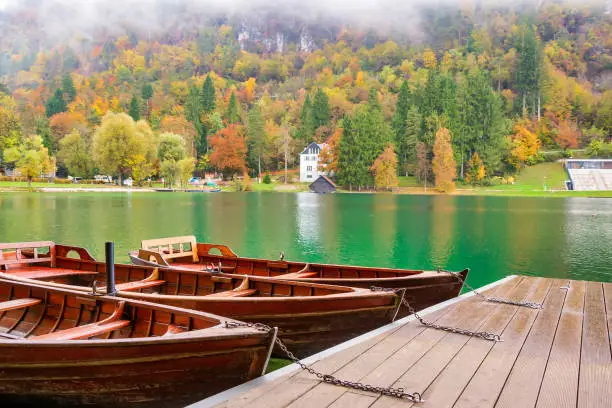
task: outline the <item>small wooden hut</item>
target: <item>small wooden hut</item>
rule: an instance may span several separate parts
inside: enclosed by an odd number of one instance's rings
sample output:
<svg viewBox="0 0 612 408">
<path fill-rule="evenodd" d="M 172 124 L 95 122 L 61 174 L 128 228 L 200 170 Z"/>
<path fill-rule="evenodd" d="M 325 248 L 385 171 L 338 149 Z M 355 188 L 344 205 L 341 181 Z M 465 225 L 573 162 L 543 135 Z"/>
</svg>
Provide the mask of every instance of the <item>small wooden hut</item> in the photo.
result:
<svg viewBox="0 0 612 408">
<path fill-rule="evenodd" d="M 316 193 L 323 194 L 332 193 L 336 191 L 336 187 L 335 183 L 326 176 L 321 175 L 312 183 L 311 183 L 309 187 L 311 191 Z"/>
</svg>

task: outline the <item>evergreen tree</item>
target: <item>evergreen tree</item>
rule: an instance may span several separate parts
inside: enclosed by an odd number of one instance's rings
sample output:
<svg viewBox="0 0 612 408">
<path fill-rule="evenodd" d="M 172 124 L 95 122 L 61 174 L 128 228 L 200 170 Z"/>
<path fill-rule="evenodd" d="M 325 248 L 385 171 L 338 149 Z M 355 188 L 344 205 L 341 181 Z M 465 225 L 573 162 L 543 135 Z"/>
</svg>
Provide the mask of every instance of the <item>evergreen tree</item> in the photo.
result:
<svg viewBox="0 0 612 408">
<path fill-rule="evenodd" d="M 62 81 L 62 88 L 64 96 L 66 102 L 69 103 L 73 102 L 75 100 L 77 92 L 70 74 L 67 73 L 63 76 Z"/>
<path fill-rule="evenodd" d="M 306 146 L 308 144 L 313 140 L 315 131 L 314 118 L 313 106 L 309 95 L 306 95 L 300 114 L 300 125 L 297 132 L 297 138 L 302 140 Z"/>
<path fill-rule="evenodd" d="M 523 25 L 516 45 L 519 55 L 516 76 L 516 83 L 517 89 L 521 98 L 521 113 L 524 114 L 530 113 L 534 115 L 539 112 L 541 85 L 541 68 L 542 60 L 539 42 L 537 35 L 532 26 L 526 24 Z"/>
<path fill-rule="evenodd" d="M 500 170 L 502 166 L 502 159 L 506 146 L 506 135 L 510 133 L 502 113 L 502 102 L 499 96 L 494 92 L 489 74 L 481 70 L 468 74 L 458 93 L 458 103 L 461 108 L 458 117 L 458 125 L 450 127 L 455 129 L 453 144 L 460 170 L 460 176 L 464 176 L 465 164 L 474 152 L 478 151 L 481 155 L 486 167 L 492 170 Z"/>
<path fill-rule="evenodd" d="M 151 84 L 144 84 L 141 89 L 141 96 L 145 103 L 144 112 L 145 115 L 147 119 L 150 119 L 151 113 L 151 100 L 153 96 L 153 88 Z"/>
<path fill-rule="evenodd" d="M 151 84 L 144 84 L 141 89 L 141 96 L 143 100 L 147 101 L 152 98 L 153 94 L 153 88 Z"/>
<path fill-rule="evenodd" d="M 202 109 L 200 95 L 198 89 L 194 86 L 190 87 L 190 88 L 185 107 L 185 116 L 193 125 L 196 132 L 195 145 L 197 157 L 199 157 L 206 153 L 208 149 L 207 136 L 207 130 L 201 119 Z"/>
<path fill-rule="evenodd" d="M 375 183 L 369 170 L 384 150 L 393 140 L 393 132 L 389 124 L 385 121 L 383 113 L 377 100 L 375 91 L 371 91 L 368 105 L 359 108 L 353 117 L 345 118 L 343 122 L 343 136 L 340 143 L 338 182 L 343 185 L 351 187 L 371 186 Z"/>
<path fill-rule="evenodd" d="M 372 88 L 369 90 L 368 99 L 368 107 L 371 109 L 376 109 L 380 110 L 381 106 L 378 100 L 378 92 L 376 89 Z"/>
<path fill-rule="evenodd" d="M 215 95 L 215 90 L 214 85 L 210 76 L 208 75 L 202 87 L 202 107 L 205 113 L 209 113 L 215 110 L 216 106 Z"/>
<path fill-rule="evenodd" d="M 236 96 L 234 91 L 232 91 L 229 101 L 227 110 L 226 115 L 226 119 L 229 124 L 236 123 L 240 122 L 240 115 L 239 108 Z"/>
<path fill-rule="evenodd" d="M 363 170 L 368 168 L 362 162 L 362 156 L 360 146 L 358 146 L 358 136 L 352 118 L 348 116 L 343 119 L 342 129 L 343 127 L 343 135 L 340 141 L 338 164 L 338 170 L 337 179 L 340 184 L 348 187 L 351 189 L 362 184 Z"/>
<path fill-rule="evenodd" d="M 417 143 L 418 143 L 421 130 L 421 116 L 418 109 L 414 106 L 408 110 L 405 126 L 405 133 L 403 138 L 399 142 L 399 148 L 403 155 L 402 160 L 403 166 L 398 170 L 406 175 L 410 172 L 414 173 L 417 163 Z"/>
<path fill-rule="evenodd" d="M 330 116 L 329 99 L 325 93 L 322 89 L 318 89 L 315 94 L 312 108 L 313 114 L 313 124 L 315 130 L 322 126 L 329 124 Z"/>
<path fill-rule="evenodd" d="M 399 153 L 400 159 L 399 163 L 401 168 L 404 163 L 406 153 L 402 151 L 403 140 L 405 139 L 408 114 L 410 107 L 410 93 L 407 82 L 404 80 L 399 92 L 397 100 L 396 109 L 392 121 L 392 126 L 395 137 L 395 145 L 399 147 Z"/>
<path fill-rule="evenodd" d="M 141 108 L 140 103 L 136 95 L 133 95 L 129 107 L 129 115 L 136 121 L 140 120 L 140 118 Z"/>
<path fill-rule="evenodd" d="M 265 151 L 266 143 L 265 123 L 259 105 L 256 103 L 248 113 L 247 118 L 247 162 L 249 168 L 257 170 L 258 178 L 261 178 L 261 167 L 262 157 Z"/>
<path fill-rule="evenodd" d="M 48 99 L 45 105 L 47 118 L 56 114 L 64 112 L 68 109 L 63 98 L 63 94 L 62 90 L 58 88 L 50 99 Z"/>
</svg>

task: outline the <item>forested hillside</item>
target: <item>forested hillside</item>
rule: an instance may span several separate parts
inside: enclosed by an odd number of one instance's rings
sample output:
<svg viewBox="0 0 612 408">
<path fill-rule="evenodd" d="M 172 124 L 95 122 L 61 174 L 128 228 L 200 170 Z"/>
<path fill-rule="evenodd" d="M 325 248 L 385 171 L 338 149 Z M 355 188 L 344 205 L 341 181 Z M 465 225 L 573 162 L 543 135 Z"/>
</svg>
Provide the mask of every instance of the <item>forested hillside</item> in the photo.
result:
<svg viewBox="0 0 612 408">
<path fill-rule="evenodd" d="M 484 184 L 491 176 L 508 176 L 524 166 L 548 159 L 542 151 L 558 151 L 549 157 L 559 157 L 570 149 L 583 148 L 588 156 L 612 155 L 612 20 L 603 2 L 519 2 L 515 5 L 485 5 L 485 1 L 414 2 L 379 13 L 346 14 L 334 7 L 310 13 L 254 4 L 247 6 L 235 1 L 232 9 L 196 7 L 188 1 L 159 1 L 143 9 L 140 2 L 111 3 L 107 8 L 83 14 L 61 0 L 26 0 L 0 10 L 0 169 L 32 169 L 39 173 L 56 162 L 63 173 L 87 178 L 96 173 L 130 176 L 139 182 L 153 175 L 183 179 L 193 170 L 216 169 L 228 177 L 248 171 L 251 175 L 296 165 L 297 155 L 310 141 L 327 142 L 322 161 L 344 186 L 394 185 L 395 175 L 416 175 L 420 182 L 437 181 L 441 190 L 452 190 L 453 180 Z M 111 10 L 110 6 L 128 8 L 137 3 L 143 12 Z"/>
</svg>

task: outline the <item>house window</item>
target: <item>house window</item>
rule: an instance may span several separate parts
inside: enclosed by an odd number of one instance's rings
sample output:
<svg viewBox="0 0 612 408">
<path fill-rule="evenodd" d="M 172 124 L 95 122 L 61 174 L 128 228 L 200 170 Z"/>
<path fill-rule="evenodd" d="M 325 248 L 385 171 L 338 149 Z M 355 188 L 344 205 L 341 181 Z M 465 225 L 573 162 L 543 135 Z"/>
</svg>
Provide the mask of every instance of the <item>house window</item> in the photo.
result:
<svg viewBox="0 0 612 408">
<path fill-rule="evenodd" d="M 307 171 L 312 171 L 312 166 L 307 166 Z"/>
<path fill-rule="evenodd" d="M 311 176 L 310 174 L 306 176 L 306 178 L 311 179 L 312 178 L 312 174 Z"/>
</svg>

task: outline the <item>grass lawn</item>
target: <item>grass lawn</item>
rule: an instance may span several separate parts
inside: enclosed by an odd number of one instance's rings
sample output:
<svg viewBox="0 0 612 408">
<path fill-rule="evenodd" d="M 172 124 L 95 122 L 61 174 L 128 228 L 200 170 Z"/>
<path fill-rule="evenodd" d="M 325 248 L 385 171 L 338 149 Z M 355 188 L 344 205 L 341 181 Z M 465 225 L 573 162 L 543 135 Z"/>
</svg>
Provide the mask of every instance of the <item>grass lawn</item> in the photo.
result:
<svg viewBox="0 0 612 408">
<path fill-rule="evenodd" d="M 496 186 L 492 188 L 496 189 L 530 191 L 566 190 L 564 182 L 570 178 L 560 163 L 553 162 L 551 163 L 542 163 L 537 165 L 524 168 L 515 178 L 515 184 Z"/>
<path fill-rule="evenodd" d="M 417 183 L 416 176 L 399 176 L 398 179 L 398 186 L 401 187 L 419 187 L 421 186 Z"/>
<path fill-rule="evenodd" d="M 76 183 L 70 184 L 59 184 L 44 182 L 32 182 L 32 188 L 100 188 L 119 187 L 111 184 L 107 185 L 103 184 L 80 184 Z M 15 188 L 17 189 L 28 188 L 28 183 L 26 182 L 0 181 L 0 188 Z"/>
<path fill-rule="evenodd" d="M 292 364 L 292 361 L 286 359 L 276 358 L 270 358 L 266 371 L 266 374 L 286 366 Z"/>
</svg>

